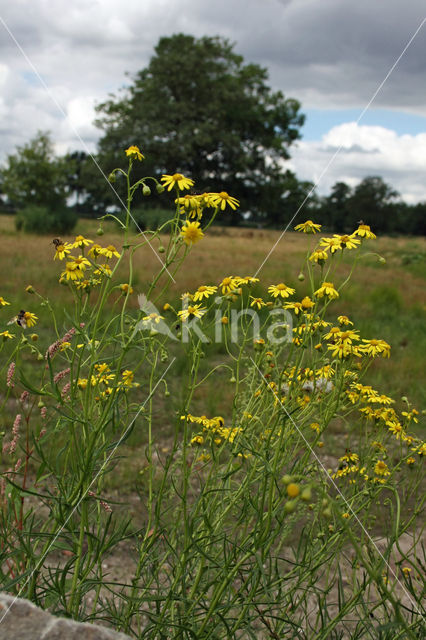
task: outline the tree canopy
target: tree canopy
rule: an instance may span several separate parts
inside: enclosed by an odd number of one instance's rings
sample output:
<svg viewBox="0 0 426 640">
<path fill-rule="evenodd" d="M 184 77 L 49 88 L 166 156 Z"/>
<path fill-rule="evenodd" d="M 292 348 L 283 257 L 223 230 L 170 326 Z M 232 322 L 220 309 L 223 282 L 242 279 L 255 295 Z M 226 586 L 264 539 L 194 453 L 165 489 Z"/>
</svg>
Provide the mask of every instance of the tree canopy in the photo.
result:
<svg viewBox="0 0 426 640">
<path fill-rule="evenodd" d="M 53 146 L 49 132 L 39 131 L 35 137 L 26 144 L 18 147 L 15 153 L 8 156 L 6 162 L 6 166 L 0 171 L 1 190 L 7 197 L 10 204 L 17 208 L 21 208 L 27 205 L 44 206 L 53 209 L 64 205 L 68 189 L 67 185 L 66 164 L 63 159 L 55 157 Z"/>
<path fill-rule="evenodd" d="M 298 100 L 285 97 L 279 90 L 275 92 L 269 87 L 267 70 L 256 64 L 245 64 L 242 56 L 236 54 L 228 41 L 219 37 L 204 37 L 197 39 L 189 35 L 179 34 L 160 39 L 149 65 L 137 73 L 130 86 L 97 107 L 99 117 L 96 123 L 104 132 L 99 144 L 99 159 L 108 170 L 121 163 L 123 148 L 138 143 L 147 158 L 142 169 L 158 174 L 180 172 L 195 180 L 200 190 L 227 191 L 242 201 L 242 209 L 251 211 L 255 217 L 267 214 L 277 217 L 282 209 L 281 195 L 294 175 L 282 168 L 282 160 L 289 158 L 289 148 L 299 137 L 304 120 Z"/>
</svg>

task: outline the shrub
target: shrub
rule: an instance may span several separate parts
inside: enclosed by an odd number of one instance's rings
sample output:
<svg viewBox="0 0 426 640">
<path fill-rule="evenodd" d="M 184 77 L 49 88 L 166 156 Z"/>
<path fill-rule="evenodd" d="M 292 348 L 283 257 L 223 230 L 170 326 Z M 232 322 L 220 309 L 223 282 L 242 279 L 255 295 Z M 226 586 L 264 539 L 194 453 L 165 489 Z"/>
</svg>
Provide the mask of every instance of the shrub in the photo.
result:
<svg viewBox="0 0 426 640">
<path fill-rule="evenodd" d="M 74 211 L 65 207 L 59 208 L 52 210 L 47 207 L 29 205 L 17 213 L 15 221 L 16 230 L 25 232 L 42 234 L 49 233 L 53 233 L 64 234 L 70 232 L 74 228 L 77 221 L 77 217 Z"/>
</svg>

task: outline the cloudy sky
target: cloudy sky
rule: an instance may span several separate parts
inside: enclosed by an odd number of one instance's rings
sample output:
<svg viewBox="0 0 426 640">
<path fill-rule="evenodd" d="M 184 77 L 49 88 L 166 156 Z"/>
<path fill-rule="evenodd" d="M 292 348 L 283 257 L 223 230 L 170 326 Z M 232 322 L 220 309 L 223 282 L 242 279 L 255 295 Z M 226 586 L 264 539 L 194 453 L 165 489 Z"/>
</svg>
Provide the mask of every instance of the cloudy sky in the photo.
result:
<svg viewBox="0 0 426 640">
<path fill-rule="evenodd" d="M 129 82 L 126 72 L 136 72 L 148 63 L 160 36 L 181 32 L 196 36 L 221 35 L 235 43 L 235 51 L 243 55 L 246 61 L 260 64 L 269 70 L 271 86 L 300 101 L 307 118 L 302 139 L 293 150 L 290 166 L 300 178 L 318 181 L 318 193 L 326 193 L 338 179 L 354 184 L 367 175 L 381 175 L 396 188 L 408 203 L 426 199 L 426 21 L 426 6 L 424 0 L 279 0 L 129 0 L 123 3 L 112 0 L 15 0 L 0 8 L 0 159 L 31 138 L 38 129 L 53 131 L 58 153 L 84 147 L 79 138 L 94 152 L 99 132 L 93 125 L 94 105 Z M 417 34 L 387 79 L 388 74 L 418 29 Z"/>
</svg>

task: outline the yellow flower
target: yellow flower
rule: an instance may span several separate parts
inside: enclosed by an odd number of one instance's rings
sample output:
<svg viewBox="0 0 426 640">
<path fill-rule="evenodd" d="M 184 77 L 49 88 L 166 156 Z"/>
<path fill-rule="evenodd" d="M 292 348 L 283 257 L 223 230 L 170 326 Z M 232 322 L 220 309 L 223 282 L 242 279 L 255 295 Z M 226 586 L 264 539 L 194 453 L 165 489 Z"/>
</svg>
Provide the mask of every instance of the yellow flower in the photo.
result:
<svg viewBox="0 0 426 640">
<path fill-rule="evenodd" d="M 350 321 L 348 317 L 344 315 L 340 315 L 337 319 L 340 325 L 353 325 L 353 322 Z"/>
<path fill-rule="evenodd" d="M 307 296 L 302 299 L 301 304 L 303 309 L 309 309 L 315 306 L 315 303 L 310 299 L 311 298 Z"/>
<path fill-rule="evenodd" d="M 404 575 L 408 576 L 409 574 L 412 570 L 410 567 L 406 567 L 406 566 L 402 568 L 402 570 L 404 574 Z"/>
<path fill-rule="evenodd" d="M 157 324 L 159 324 L 162 319 L 163 321 L 164 317 L 154 312 L 142 318 L 142 322 L 143 322 L 147 323 L 152 321 Z"/>
<path fill-rule="evenodd" d="M 397 421 L 393 422 L 391 421 L 387 421 L 386 424 L 388 427 L 389 431 L 395 435 L 396 439 L 399 440 L 402 436 L 404 432 L 404 429 L 402 425 Z"/>
<path fill-rule="evenodd" d="M 384 461 L 380 460 L 378 460 L 374 468 L 374 471 L 376 475 L 387 476 L 391 475 L 387 465 Z"/>
<path fill-rule="evenodd" d="M 338 250 L 342 249 L 342 247 L 339 239 L 335 237 L 331 238 L 322 238 L 320 242 L 320 246 L 322 246 L 329 250 L 330 250 L 331 254 L 333 254 Z"/>
<path fill-rule="evenodd" d="M 361 356 L 361 354 L 358 346 L 355 346 L 350 343 L 346 341 L 342 341 L 338 340 L 335 344 L 328 345 L 328 350 L 332 351 L 332 357 L 338 357 L 342 359 L 347 357 L 351 355 L 359 357 Z"/>
<path fill-rule="evenodd" d="M 192 245 L 201 240 L 204 234 L 200 227 L 200 222 L 187 222 L 182 228 L 180 234 L 183 238 L 185 243 L 188 245 Z"/>
<path fill-rule="evenodd" d="M 74 242 L 66 245 L 66 248 L 72 249 L 75 248 L 83 248 L 84 246 L 88 246 L 89 244 L 93 244 L 93 240 L 87 239 L 84 236 L 80 235 L 76 236 L 76 237 Z"/>
<path fill-rule="evenodd" d="M 98 268 L 94 271 L 94 275 L 105 275 L 109 277 L 112 275 L 112 270 L 109 264 L 106 263 L 98 265 Z"/>
<path fill-rule="evenodd" d="M 88 253 L 88 255 L 95 259 L 102 253 L 102 248 L 99 244 L 95 243 L 89 250 Z"/>
<path fill-rule="evenodd" d="M 131 145 L 128 149 L 125 150 L 126 156 L 130 157 L 132 159 L 136 159 L 140 161 L 142 161 L 144 158 L 143 154 L 141 153 L 139 148 L 135 145 Z"/>
<path fill-rule="evenodd" d="M 259 279 L 254 277 L 248 276 L 244 277 L 237 277 L 236 279 L 238 287 L 239 286 L 245 284 L 252 284 L 260 281 L 259 280 Z"/>
<path fill-rule="evenodd" d="M 237 288 L 238 284 L 238 277 L 230 276 L 226 277 L 225 277 L 219 285 L 219 287 L 222 287 L 222 293 L 224 294 L 228 294 L 232 292 Z"/>
<path fill-rule="evenodd" d="M 295 289 L 289 287 L 283 283 L 280 283 L 276 285 L 272 285 L 268 287 L 268 291 L 272 296 L 276 298 L 276 297 L 281 296 L 282 298 L 286 298 L 295 293 Z"/>
<path fill-rule="evenodd" d="M 303 312 L 303 307 L 301 302 L 288 302 L 283 305 L 283 308 L 289 310 L 293 310 L 296 315 L 297 315 L 302 312 Z"/>
<path fill-rule="evenodd" d="M 342 249 L 342 250 L 346 248 L 349 249 L 356 249 L 359 244 L 360 246 L 361 242 L 361 241 L 352 234 L 353 235 L 340 235 L 334 234 L 333 237 L 334 238 L 339 242 Z"/>
<path fill-rule="evenodd" d="M 90 266 L 90 262 L 83 256 L 81 255 L 78 257 L 73 258 L 73 262 L 72 262 L 75 266 L 75 268 L 80 270 L 84 272 L 87 266 Z"/>
<path fill-rule="evenodd" d="M 134 375 L 133 371 L 129 370 L 124 370 L 122 373 L 122 385 L 131 387 L 133 382 Z"/>
<path fill-rule="evenodd" d="M 328 255 L 326 251 L 321 249 L 317 249 L 313 251 L 313 252 L 309 257 L 309 261 L 317 263 L 321 265 L 322 264 L 328 259 Z"/>
<path fill-rule="evenodd" d="M 406 464 L 410 466 L 411 465 L 415 464 L 415 458 L 410 456 L 408 459 L 407 457 Z"/>
<path fill-rule="evenodd" d="M 334 284 L 329 282 L 324 282 L 321 286 L 315 293 L 316 296 L 322 298 L 320 297 L 326 296 L 330 298 L 330 299 L 337 298 L 339 297 L 339 293 L 337 291 L 334 287 Z"/>
<path fill-rule="evenodd" d="M 23 315 L 23 319 L 24 321 L 23 326 L 31 327 L 35 325 L 38 319 L 38 317 L 33 313 L 26 311 Z"/>
<path fill-rule="evenodd" d="M 319 434 L 321 432 L 319 423 L 315 422 L 313 422 L 310 424 L 310 428 L 315 431 Z"/>
<path fill-rule="evenodd" d="M 55 247 L 56 251 L 55 252 L 54 259 L 58 259 L 62 260 L 63 259 L 70 253 L 70 249 L 73 248 L 71 245 L 64 243 L 59 243 L 61 244 L 56 244 Z"/>
<path fill-rule="evenodd" d="M 186 321 L 191 316 L 195 317 L 200 318 L 206 313 L 206 308 L 204 308 L 200 305 L 190 305 L 185 309 L 178 311 L 177 315 L 179 316 L 182 321 Z"/>
<path fill-rule="evenodd" d="M 8 339 L 12 339 L 16 336 L 13 334 L 11 334 L 8 330 L 4 330 L 6 331 L 0 332 L 0 337 L 2 337 L 4 341 Z"/>
<path fill-rule="evenodd" d="M 85 279 L 86 280 L 82 280 L 76 284 L 77 289 L 81 289 L 85 291 L 89 291 L 92 284 L 93 283 L 89 280 Z"/>
<path fill-rule="evenodd" d="M 250 297 L 252 301 L 250 304 L 251 307 L 257 306 L 258 310 L 267 305 L 266 304 L 262 298 L 257 297 L 257 298 L 250 296 Z"/>
<path fill-rule="evenodd" d="M 239 202 L 236 198 L 232 197 L 225 191 L 218 193 L 211 193 L 210 195 L 212 203 L 223 211 L 228 204 L 234 211 L 239 206 Z"/>
<path fill-rule="evenodd" d="M 416 416 L 420 413 L 415 409 L 413 408 L 411 412 L 408 412 L 402 411 L 402 414 L 407 420 L 409 423 L 412 419 L 415 423 L 418 423 L 418 419 Z"/>
<path fill-rule="evenodd" d="M 126 283 L 124 283 L 119 285 L 120 290 L 124 293 L 122 294 L 126 294 L 128 293 L 129 295 L 133 293 L 133 288 Z"/>
<path fill-rule="evenodd" d="M 362 339 L 364 345 L 361 346 L 362 351 L 369 356 L 374 357 L 377 355 L 382 355 L 382 357 L 390 357 L 390 350 L 391 348 L 389 344 L 383 340 L 374 339 L 368 340 Z"/>
<path fill-rule="evenodd" d="M 0 306 L 4 306 L 9 305 L 11 304 L 5 300 L 1 295 L 0 298 Z"/>
<path fill-rule="evenodd" d="M 310 220 L 307 220 L 307 221 L 301 224 L 296 225 L 294 228 L 297 232 L 298 231 L 305 233 L 314 233 L 314 234 L 321 230 L 321 225 L 319 224 L 314 223 Z"/>
<path fill-rule="evenodd" d="M 165 174 L 161 176 L 161 180 L 164 184 L 168 191 L 171 191 L 175 187 L 181 190 L 188 189 L 194 185 L 194 181 L 190 179 L 185 177 L 181 173 L 176 173 L 172 175 Z"/>
<path fill-rule="evenodd" d="M 191 218 L 197 217 L 199 220 L 202 216 L 202 210 L 204 203 L 199 195 L 195 195 L 187 194 L 186 196 L 180 197 L 175 200 L 175 203 L 180 205 L 180 214 L 187 214 Z"/>
<path fill-rule="evenodd" d="M 65 266 L 65 271 L 62 272 L 61 275 L 62 278 L 66 277 L 66 280 L 78 280 L 84 278 L 84 272 L 73 262 L 67 262 Z"/>
<path fill-rule="evenodd" d="M 354 233 L 353 235 L 357 235 L 361 237 L 364 237 L 368 239 L 376 239 L 376 235 L 372 232 L 371 231 L 370 226 L 364 224 L 360 224 L 358 228 Z"/>
<path fill-rule="evenodd" d="M 120 255 L 114 245 L 108 245 L 107 247 L 103 248 L 100 249 L 99 253 L 104 256 L 110 259 L 114 256 L 118 258 L 120 257 Z"/>
<path fill-rule="evenodd" d="M 204 296 L 206 299 L 217 291 L 217 286 L 205 285 L 201 285 L 193 295 L 192 298 L 195 301 L 202 300 Z"/>
</svg>

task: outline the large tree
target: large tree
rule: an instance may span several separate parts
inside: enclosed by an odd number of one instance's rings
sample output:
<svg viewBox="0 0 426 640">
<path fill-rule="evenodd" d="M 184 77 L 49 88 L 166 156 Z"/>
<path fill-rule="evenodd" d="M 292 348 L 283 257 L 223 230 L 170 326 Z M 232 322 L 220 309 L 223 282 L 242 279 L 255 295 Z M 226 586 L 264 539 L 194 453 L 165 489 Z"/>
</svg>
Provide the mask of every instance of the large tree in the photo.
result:
<svg viewBox="0 0 426 640">
<path fill-rule="evenodd" d="M 99 117 L 96 124 L 105 132 L 99 144 L 99 158 L 108 170 L 123 162 L 122 150 L 132 144 L 138 144 L 146 156 L 144 171 L 175 173 L 180 171 L 194 179 L 199 190 L 225 190 L 242 201 L 242 210 L 249 210 L 255 215 L 269 213 L 275 217 L 283 205 L 279 198 L 270 196 L 285 191 L 288 179 L 281 161 L 289 158 L 289 146 L 300 137 L 299 130 L 304 121 L 298 100 L 284 97 L 280 91 L 275 92 L 269 87 L 267 70 L 256 64 L 244 64 L 244 58 L 233 51 L 233 45 L 219 37 L 205 37 L 197 39 L 189 35 L 180 34 L 160 39 L 149 65 L 137 73 L 130 86 L 98 107 Z"/>
<path fill-rule="evenodd" d="M 63 206 L 68 192 L 66 175 L 67 171 L 65 160 L 55 157 L 53 145 L 49 132 L 43 132 L 39 131 L 35 137 L 25 145 L 18 147 L 15 153 L 8 156 L 6 162 L 6 166 L 0 170 L 1 190 L 6 195 L 10 204 L 17 208 L 21 208 L 28 205 L 44 206 L 50 209 L 54 209 Z"/>
</svg>

